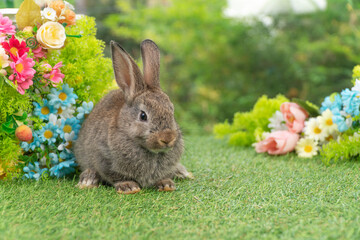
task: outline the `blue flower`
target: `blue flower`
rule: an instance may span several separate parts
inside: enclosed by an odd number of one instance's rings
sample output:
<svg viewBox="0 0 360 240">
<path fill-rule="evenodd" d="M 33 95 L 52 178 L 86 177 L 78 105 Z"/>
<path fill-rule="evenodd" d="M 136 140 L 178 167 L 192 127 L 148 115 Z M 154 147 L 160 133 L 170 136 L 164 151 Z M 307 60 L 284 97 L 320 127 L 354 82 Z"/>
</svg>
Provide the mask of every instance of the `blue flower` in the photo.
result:
<svg viewBox="0 0 360 240">
<path fill-rule="evenodd" d="M 31 143 L 30 141 L 28 142 L 22 142 L 20 146 L 24 149 L 23 150 L 27 152 L 30 149 L 34 151 L 34 150 L 36 147 L 40 147 L 41 141 L 41 139 L 40 139 L 37 131 L 35 131 L 32 133 L 33 137 Z"/>
<path fill-rule="evenodd" d="M 350 89 L 346 89 L 341 92 L 341 95 L 344 107 L 344 111 L 349 114 L 353 117 L 358 116 L 360 113 L 359 109 L 360 105 L 360 99 L 357 97 L 358 93 L 359 92 L 348 90 Z"/>
<path fill-rule="evenodd" d="M 321 112 L 323 112 L 327 109 L 330 109 L 331 111 L 336 108 L 337 109 L 341 110 L 343 106 L 341 105 L 343 104 L 341 98 L 341 96 L 337 93 L 334 95 L 332 95 L 325 98 L 320 109 Z"/>
<path fill-rule="evenodd" d="M 38 104 L 40 103 L 34 102 L 33 101 L 33 106 L 34 104 L 35 108 L 33 112 L 37 117 L 38 115 L 40 119 L 47 120 L 49 119 L 49 115 L 57 112 L 57 109 L 54 108 L 47 100 L 48 99 L 44 99 L 43 101 L 43 105 Z"/>
<path fill-rule="evenodd" d="M 49 153 L 50 163 L 51 165 L 55 165 L 59 163 L 58 155 L 54 153 Z"/>
<path fill-rule="evenodd" d="M 65 152 L 67 151 L 64 151 L 60 152 L 60 158 L 66 160 L 74 160 L 75 162 L 75 157 L 73 153 Z"/>
<path fill-rule="evenodd" d="M 50 170 L 50 176 L 55 176 L 58 178 L 60 178 L 68 174 L 75 172 L 74 166 L 75 167 L 78 165 L 75 163 L 75 159 L 73 154 L 66 153 L 62 152 L 61 154 L 60 152 L 60 158 L 55 154 L 53 153 L 49 154 L 49 156 L 51 160 L 51 164 L 54 165 Z"/>
<path fill-rule="evenodd" d="M 64 140 L 65 140 L 64 135 L 65 133 L 69 133 L 70 134 L 73 130 L 75 134 L 75 138 L 72 140 L 76 140 L 78 133 L 81 127 L 80 122 L 81 121 L 74 117 L 70 118 L 64 119 L 61 120 L 61 125 L 59 131 L 60 137 Z"/>
<path fill-rule="evenodd" d="M 31 163 L 30 163 L 26 166 L 23 169 L 24 172 L 26 172 L 26 174 L 24 174 L 24 177 L 30 179 L 34 179 L 39 180 L 43 173 L 47 171 L 48 169 L 46 168 L 40 169 L 39 164 L 39 162 L 35 162 L 34 165 Z"/>
<path fill-rule="evenodd" d="M 82 103 L 82 107 L 78 107 L 77 109 L 78 113 L 77 118 L 81 120 L 84 120 L 88 114 L 92 111 L 94 105 L 93 102 L 90 101 L 89 103 L 85 102 Z"/>
<path fill-rule="evenodd" d="M 64 84 L 61 90 L 57 90 L 56 88 L 52 88 L 51 90 L 51 94 L 48 94 L 48 98 L 50 99 L 50 104 L 54 106 L 57 110 L 60 107 L 68 107 L 72 104 L 75 104 L 75 100 L 79 97 L 74 93 L 73 92 L 73 88 L 70 88 L 68 84 Z"/>
<path fill-rule="evenodd" d="M 332 111 L 333 115 L 333 119 L 332 117 L 333 122 L 337 124 L 339 132 L 343 132 L 349 129 L 352 125 L 352 120 L 351 116 L 344 111 L 340 111 L 337 109 L 335 109 Z"/>
<path fill-rule="evenodd" d="M 41 129 L 37 131 L 37 135 L 38 134 L 41 141 L 41 143 L 48 141 L 48 145 L 50 145 L 56 142 L 56 139 L 58 135 L 58 126 L 54 125 L 53 124 L 49 122 Z"/>
</svg>

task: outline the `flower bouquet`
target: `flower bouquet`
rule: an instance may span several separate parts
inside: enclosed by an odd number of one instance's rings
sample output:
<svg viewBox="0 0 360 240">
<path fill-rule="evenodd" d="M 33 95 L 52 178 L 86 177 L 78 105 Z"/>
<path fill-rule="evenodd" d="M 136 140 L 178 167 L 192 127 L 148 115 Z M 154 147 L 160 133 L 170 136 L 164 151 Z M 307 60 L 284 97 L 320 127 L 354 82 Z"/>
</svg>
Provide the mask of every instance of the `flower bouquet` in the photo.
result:
<svg viewBox="0 0 360 240">
<path fill-rule="evenodd" d="M 360 155 L 360 149 L 358 146 L 360 142 L 359 132 L 360 128 L 360 79 L 360 66 L 356 66 L 353 71 L 354 85 L 351 89 L 346 89 L 340 93 L 334 93 L 324 99 L 320 108 L 309 102 L 295 99 L 291 102 L 287 99 L 281 96 L 274 99 L 270 99 L 263 97 L 256 103 L 251 113 L 236 113 L 233 124 L 226 123 L 217 124 L 214 129 L 215 134 L 219 137 L 230 136 L 230 143 L 237 145 L 252 145 L 258 153 L 267 153 L 271 155 L 281 155 L 296 151 L 299 157 L 306 158 L 311 158 L 319 154 L 321 154 L 324 163 L 328 164 L 340 160 L 357 159 Z M 251 139 L 250 143 L 243 140 L 241 136 L 246 136 L 247 139 Z"/>
<path fill-rule="evenodd" d="M 0 138 L 0 179 L 7 178 L 20 177 L 38 179 L 53 176 L 59 178 L 74 172 L 77 165 L 71 149 L 76 139 L 82 123 L 92 109 L 93 105 L 111 85 L 107 80 L 112 80 L 111 71 L 111 61 L 103 56 L 104 43 L 95 38 L 96 29 L 93 19 L 85 16 L 77 20 L 73 6 L 62 0 L 47 1 L 42 8 L 32 0 L 25 0 L 20 7 L 16 17 L 17 28 L 8 17 L 0 16 Z"/>
</svg>

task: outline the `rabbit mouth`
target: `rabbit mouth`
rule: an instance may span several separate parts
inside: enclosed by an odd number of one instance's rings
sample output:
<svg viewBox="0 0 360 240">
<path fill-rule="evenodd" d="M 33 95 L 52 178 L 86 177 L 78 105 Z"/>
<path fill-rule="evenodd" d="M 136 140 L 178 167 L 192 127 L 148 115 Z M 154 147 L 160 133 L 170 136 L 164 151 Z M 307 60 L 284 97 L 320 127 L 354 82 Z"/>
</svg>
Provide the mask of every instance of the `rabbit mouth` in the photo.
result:
<svg viewBox="0 0 360 240">
<path fill-rule="evenodd" d="M 157 154 L 162 153 L 166 153 L 172 149 L 172 147 L 165 147 L 167 148 L 153 149 L 147 149 L 151 152 Z"/>
</svg>

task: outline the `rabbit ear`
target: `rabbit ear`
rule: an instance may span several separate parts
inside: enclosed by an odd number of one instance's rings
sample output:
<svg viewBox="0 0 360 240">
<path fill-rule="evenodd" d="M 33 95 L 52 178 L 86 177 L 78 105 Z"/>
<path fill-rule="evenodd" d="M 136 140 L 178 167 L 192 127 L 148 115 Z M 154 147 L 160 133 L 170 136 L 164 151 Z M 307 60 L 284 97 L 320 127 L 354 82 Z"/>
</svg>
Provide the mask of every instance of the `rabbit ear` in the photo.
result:
<svg viewBox="0 0 360 240">
<path fill-rule="evenodd" d="M 137 65 L 131 57 L 120 45 L 114 41 L 110 41 L 111 48 L 111 52 L 114 71 L 116 81 L 119 86 L 123 91 L 127 100 L 131 100 L 135 93 L 140 91 L 144 89 L 145 87 L 143 82 L 141 73 Z"/>
<path fill-rule="evenodd" d="M 146 39 L 141 44 L 141 51 L 143 63 L 143 70 L 144 80 L 145 84 L 151 88 L 156 87 L 160 88 L 159 74 L 160 70 L 160 52 L 157 46 L 152 40 Z"/>
</svg>

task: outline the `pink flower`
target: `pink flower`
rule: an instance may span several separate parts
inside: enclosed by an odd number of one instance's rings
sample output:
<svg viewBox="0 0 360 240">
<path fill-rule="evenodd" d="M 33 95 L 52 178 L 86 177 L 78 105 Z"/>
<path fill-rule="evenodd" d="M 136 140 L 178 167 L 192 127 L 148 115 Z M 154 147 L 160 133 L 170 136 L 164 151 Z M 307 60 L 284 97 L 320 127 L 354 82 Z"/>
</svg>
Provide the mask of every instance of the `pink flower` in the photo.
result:
<svg viewBox="0 0 360 240">
<path fill-rule="evenodd" d="M 305 121 L 308 116 L 308 113 L 301 107 L 298 104 L 289 102 L 286 102 L 281 105 L 280 110 L 282 113 L 284 117 L 287 126 L 290 132 L 296 133 L 300 133 L 303 129 L 305 125 Z"/>
<path fill-rule="evenodd" d="M 9 40 L 8 42 L 3 42 L 1 43 L 3 48 L 9 53 L 11 58 L 13 61 L 17 61 L 18 58 L 23 56 L 25 53 L 29 52 L 29 48 L 27 46 L 26 48 L 26 43 L 27 42 L 23 41 L 20 43 L 13 35 Z"/>
<path fill-rule="evenodd" d="M 268 152 L 268 154 L 273 155 L 280 155 L 288 153 L 294 150 L 299 139 L 299 135 L 298 134 L 287 131 L 277 131 L 270 133 L 266 138 L 266 139 L 255 144 L 255 149 L 257 153 Z"/>
<path fill-rule="evenodd" d="M 17 90 L 20 94 L 24 94 L 26 89 L 29 89 L 30 86 L 34 84 L 33 83 L 32 78 L 28 78 L 28 79 L 13 74 L 9 76 L 9 79 L 13 81 L 13 83 L 17 85 Z"/>
<path fill-rule="evenodd" d="M 39 44 L 39 46 L 37 48 L 32 50 L 33 53 L 35 58 L 46 58 L 46 56 L 47 50 L 42 48 Z"/>
<path fill-rule="evenodd" d="M 15 34 L 15 27 L 16 26 L 12 25 L 12 21 L 7 17 L 3 17 L 3 16 L 0 12 L 0 43 L 4 41 L 6 37 L 6 35 L 11 35 Z"/>
<path fill-rule="evenodd" d="M 35 63 L 32 58 L 27 58 L 27 54 L 26 52 L 23 56 L 18 58 L 15 62 L 10 62 L 10 66 L 14 72 L 9 77 L 9 79 L 13 81 L 18 87 L 18 89 L 17 89 L 19 93 L 24 94 L 25 90 L 26 89 L 27 89 L 33 84 L 32 79 L 33 78 L 36 71 L 32 68 L 35 64 Z"/>
<path fill-rule="evenodd" d="M 44 78 L 48 79 L 54 83 L 58 83 L 63 81 L 64 75 L 65 74 L 62 74 L 60 69 L 59 68 L 63 66 L 62 63 L 63 62 L 59 62 L 51 69 L 50 73 L 46 74 L 43 75 Z"/>
</svg>

